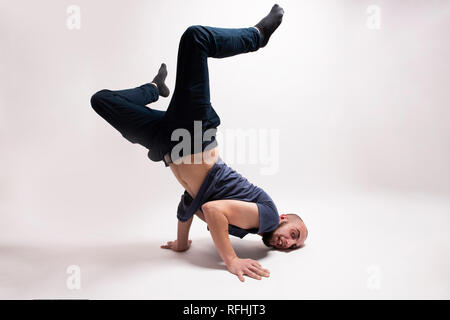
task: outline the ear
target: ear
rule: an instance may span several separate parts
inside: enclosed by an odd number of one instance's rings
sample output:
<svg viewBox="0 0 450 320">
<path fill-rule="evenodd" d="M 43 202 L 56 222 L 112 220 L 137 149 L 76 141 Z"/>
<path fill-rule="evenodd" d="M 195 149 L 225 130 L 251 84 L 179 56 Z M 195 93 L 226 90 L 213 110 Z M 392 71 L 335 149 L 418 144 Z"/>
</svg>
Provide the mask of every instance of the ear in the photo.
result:
<svg viewBox="0 0 450 320">
<path fill-rule="evenodd" d="M 280 217 L 280 222 L 287 221 L 288 219 L 288 218 L 287 214 L 281 214 Z"/>
</svg>

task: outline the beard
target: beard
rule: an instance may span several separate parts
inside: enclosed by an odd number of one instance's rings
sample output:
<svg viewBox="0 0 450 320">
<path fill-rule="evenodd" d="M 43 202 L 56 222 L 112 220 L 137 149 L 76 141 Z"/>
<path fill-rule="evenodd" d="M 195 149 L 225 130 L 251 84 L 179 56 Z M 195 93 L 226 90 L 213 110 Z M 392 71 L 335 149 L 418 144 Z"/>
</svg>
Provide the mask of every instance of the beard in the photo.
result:
<svg viewBox="0 0 450 320">
<path fill-rule="evenodd" d="M 272 245 L 270 243 L 270 242 L 274 236 L 275 232 L 282 226 L 288 222 L 280 222 L 276 229 L 272 231 L 263 233 L 262 236 L 262 240 L 264 244 L 268 247 L 272 247 Z"/>
</svg>

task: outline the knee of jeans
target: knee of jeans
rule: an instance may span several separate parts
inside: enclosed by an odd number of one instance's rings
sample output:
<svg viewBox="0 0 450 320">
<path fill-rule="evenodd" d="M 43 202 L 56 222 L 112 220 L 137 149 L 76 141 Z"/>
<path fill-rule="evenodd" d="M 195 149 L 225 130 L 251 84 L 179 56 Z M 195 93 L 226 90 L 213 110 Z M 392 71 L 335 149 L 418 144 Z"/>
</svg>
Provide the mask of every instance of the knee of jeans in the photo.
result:
<svg viewBox="0 0 450 320">
<path fill-rule="evenodd" d="M 183 35 L 194 35 L 199 33 L 201 29 L 201 26 L 199 25 L 192 25 L 188 27 L 185 31 Z"/>
<path fill-rule="evenodd" d="M 91 106 L 95 109 L 100 107 L 103 103 L 102 103 L 106 97 L 107 93 L 107 91 L 108 90 L 104 89 L 97 92 L 93 95 L 92 96 L 90 100 Z"/>
<path fill-rule="evenodd" d="M 191 42 L 198 43 L 198 40 L 202 39 L 202 38 L 204 35 L 202 31 L 202 27 L 199 25 L 194 25 L 190 26 L 186 29 L 181 38 L 181 39 L 182 42 L 186 41 Z"/>
</svg>

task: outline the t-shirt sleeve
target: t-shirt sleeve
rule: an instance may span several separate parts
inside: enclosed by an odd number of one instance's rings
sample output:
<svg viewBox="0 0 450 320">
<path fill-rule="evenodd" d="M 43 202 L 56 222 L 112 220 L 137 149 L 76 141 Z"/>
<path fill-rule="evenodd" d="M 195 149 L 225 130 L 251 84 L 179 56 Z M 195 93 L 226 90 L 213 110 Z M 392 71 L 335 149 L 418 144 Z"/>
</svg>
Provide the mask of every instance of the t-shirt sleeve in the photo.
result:
<svg viewBox="0 0 450 320">
<path fill-rule="evenodd" d="M 188 216 L 187 212 L 188 210 L 187 209 L 190 205 L 192 203 L 193 199 L 186 190 L 185 190 L 184 194 L 181 197 L 180 203 L 179 203 L 177 211 L 177 217 L 180 221 L 184 222 L 190 219 L 191 217 L 192 216 Z"/>
<path fill-rule="evenodd" d="M 269 201 L 267 202 L 257 202 L 258 211 L 259 217 L 259 228 L 249 229 L 244 229 L 237 227 L 233 225 L 229 225 L 228 231 L 229 234 L 237 237 L 242 238 L 249 233 L 260 233 L 269 232 L 274 230 L 278 227 L 279 223 L 279 215 L 276 207 L 273 202 Z M 209 230 L 208 226 L 206 230 Z"/>
<path fill-rule="evenodd" d="M 267 202 L 260 202 L 256 203 L 258 208 L 259 216 L 259 226 L 258 233 L 270 232 L 276 229 L 279 224 L 279 215 L 276 207 L 273 202 L 269 201 Z"/>
</svg>

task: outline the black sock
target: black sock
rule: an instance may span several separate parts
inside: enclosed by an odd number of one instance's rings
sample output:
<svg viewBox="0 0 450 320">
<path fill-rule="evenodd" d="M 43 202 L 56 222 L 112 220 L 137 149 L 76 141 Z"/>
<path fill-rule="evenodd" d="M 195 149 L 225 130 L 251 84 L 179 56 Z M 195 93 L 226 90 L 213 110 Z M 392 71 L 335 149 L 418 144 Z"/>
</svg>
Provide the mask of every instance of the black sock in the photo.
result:
<svg viewBox="0 0 450 320">
<path fill-rule="evenodd" d="M 169 89 L 164 82 L 167 76 L 167 71 L 166 64 L 162 63 L 157 75 L 154 78 L 152 82 L 157 84 L 159 95 L 163 97 L 168 97 L 170 93 Z"/>
<path fill-rule="evenodd" d="M 261 35 L 263 39 L 262 47 L 266 46 L 272 33 L 278 28 L 281 23 L 284 14 L 284 10 L 277 4 L 275 4 L 268 15 L 262 19 L 259 23 L 255 25 L 260 31 Z"/>
</svg>

